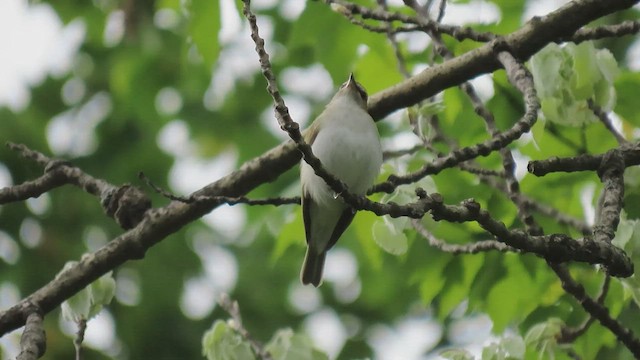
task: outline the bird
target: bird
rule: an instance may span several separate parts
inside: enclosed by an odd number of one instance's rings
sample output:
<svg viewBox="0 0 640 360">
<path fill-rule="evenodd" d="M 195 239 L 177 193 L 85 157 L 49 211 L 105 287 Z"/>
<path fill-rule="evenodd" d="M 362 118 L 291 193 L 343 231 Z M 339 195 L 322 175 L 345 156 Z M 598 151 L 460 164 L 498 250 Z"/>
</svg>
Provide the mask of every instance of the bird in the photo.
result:
<svg viewBox="0 0 640 360">
<path fill-rule="evenodd" d="M 368 93 L 351 72 L 348 80 L 344 83 L 303 135 L 305 140 L 311 147 L 313 154 L 319 159 L 326 170 L 346 184 L 348 191 L 353 194 L 362 195 L 371 187 L 379 172 L 382 162 L 382 149 L 378 130 L 373 119 L 367 111 Z M 316 287 L 321 285 L 325 259 L 328 250 L 333 247 L 352 221 L 356 212 L 337 194 L 330 188 L 322 178 L 316 175 L 312 167 L 302 160 L 300 171 L 302 212 L 307 246 L 306 253 L 300 276 L 303 285 L 311 284 Z"/>
</svg>

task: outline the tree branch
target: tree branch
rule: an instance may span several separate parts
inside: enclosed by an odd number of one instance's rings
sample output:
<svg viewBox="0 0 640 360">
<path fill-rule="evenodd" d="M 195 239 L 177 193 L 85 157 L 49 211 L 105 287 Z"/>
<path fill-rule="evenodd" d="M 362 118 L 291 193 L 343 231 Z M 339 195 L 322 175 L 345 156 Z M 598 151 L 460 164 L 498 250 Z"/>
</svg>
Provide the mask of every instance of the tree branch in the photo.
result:
<svg viewBox="0 0 640 360">
<path fill-rule="evenodd" d="M 607 152 L 603 154 L 595 155 L 587 154 L 564 158 L 553 157 L 545 160 L 529 161 L 527 168 L 528 172 L 536 176 L 544 176 L 550 173 L 557 172 L 595 171 L 598 171 L 601 165 L 607 156 Z M 640 165 L 640 143 L 628 143 L 620 146 L 615 150 L 620 151 L 625 167 Z"/>
<path fill-rule="evenodd" d="M 39 309 L 32 307 L 26 318 L 25 328 L 22 335 L 20 342 L 21 351 L 15 360 L 34 360 L 40 358 L 45 353 L 46 347 L 46 338 L 43 323 L 43 318 L 39 310 Z"/>
<path fill-rule="evenodd" d="M 0 204 L 23 200 L 33 197 L 37 197 L 44 193 L 62 185 L 69 184 L 79 187 L 88 193 L 100 198 L 101 204 L 106 213 L 118 223 L 124 229 L 131 229 L 140 222 L 144 214 L 151 206 L 151 202 L 141 190 L 128 184 L 118 187 L 103 180 L 91 176 L 69 162 L 50 158 L 41 153 L 31 149 L 22 144 L 9 143 L 6 145 L 11 149 L 17 151 L 24 157 L 34 161 L 45 168 L 45 174 L 37 179 L 13 186 L 0 189 Z"/>
</svg>

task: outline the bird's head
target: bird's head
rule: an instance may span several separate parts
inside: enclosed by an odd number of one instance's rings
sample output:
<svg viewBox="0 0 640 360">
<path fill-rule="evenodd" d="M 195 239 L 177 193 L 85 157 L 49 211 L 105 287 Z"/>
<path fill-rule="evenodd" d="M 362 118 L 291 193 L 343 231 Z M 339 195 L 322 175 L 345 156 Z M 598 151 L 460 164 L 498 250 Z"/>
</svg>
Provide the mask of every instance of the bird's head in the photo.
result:
<svg viewBox="0 0 640 360">
<path fill-rule="evenodd" d="M 357 82 L 352 72 L 347 81 L 341 85 L 340 89 L 335 96 L 347 96 L 350 98 L 363 109 L 366 110 L 368 97 L 367 92 L 361 84 Z"/>
</svg>

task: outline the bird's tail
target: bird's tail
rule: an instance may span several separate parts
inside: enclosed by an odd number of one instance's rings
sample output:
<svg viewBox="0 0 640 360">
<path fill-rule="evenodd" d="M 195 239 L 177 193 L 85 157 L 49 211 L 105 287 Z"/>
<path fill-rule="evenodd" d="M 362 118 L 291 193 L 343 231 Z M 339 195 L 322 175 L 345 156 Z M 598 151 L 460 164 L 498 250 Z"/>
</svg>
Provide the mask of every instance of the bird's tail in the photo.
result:
<svg viewBox="0 0 640 360">
<path fill-rule="evenodd" d="M 307 250 L 301 273 L 301 281 L 304 285 L 309 284 L 313 284 L 316 288 L 321 284 L 324 264 L 326 255 L 326 251 L 319 253 L 310 245 Z"/>
</svg>

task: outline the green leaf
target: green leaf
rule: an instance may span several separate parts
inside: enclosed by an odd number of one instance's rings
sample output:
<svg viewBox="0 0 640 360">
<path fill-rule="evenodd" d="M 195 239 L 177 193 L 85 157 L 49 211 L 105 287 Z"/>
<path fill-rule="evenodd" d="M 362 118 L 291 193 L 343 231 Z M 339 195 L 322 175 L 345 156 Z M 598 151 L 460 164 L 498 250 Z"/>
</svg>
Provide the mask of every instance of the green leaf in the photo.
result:
<svg viewBox="0 0 640 360">
<path fill-rule="evenodd" d="M 89 315 L 90 311 L 90 305 L 89 292 L 85 288 L 69 299 L 63 302 L 61 306 L 63 318 L 69 321 L 76 322 L 82 321 L 87 319 Z"/>
<path fill-rule="evenodd" d="M 301 211 L 299 207 L 294 208 L 283 208 L 278 211 L 274 211 L 272 215 L 267 217 L 266 222 L 266 227 L 276 236 L 274 250 L 271 256 L 271 261 L 274 262 L 278 260 L 290 246 L 303 245 L 305 244 L 304 226 Z"/>
<path fill-rule="evenodd" d="M 546 46 L 531 58 L 530 63 L 531 72 L 534 78 L 536 90 L 539 96 L 544 99 L 552 96 L 558 92 L 561 85 L 560 83 L 562 74 L 561 70 L 565 61 L 565 56 L 558 44 L 553 43 Z M 561 80 L 566 81 L 566 79 Z"/>
<path fill-rule="evenodd" d="M 510 324 L 523 318 L 539 305 L 540 299 L 537 297 L 538 289 L 535 283 L 523 265 L 522 261 L 519 257 L 512 254 L 508 254 L 503 258 L 508 272 L 506 277 L 502 279 L 493 286 L 487 297 L 486 311 L 493 322 L 493 331 L 500 333 Z"/>
<path fill-rule="evenodd" d="M 212 326 L 203 336 L 202 341 L 203 355 L 209 360 L 254 360 L 255 356 L 252 351 L 250 344 L 239 335 L 227 322 L 220 320 L 216 320 Z"/>
<path fill-rule="evenodd" d="M 635 126 L 640 126 L 640 112 L 637 111 L 637 91 L 640 87 L 640 73 L 625 72 L 625 73 L 619 76 L 615 82 L 615 86 L 617 94 L 617 102 L 614 108 L 615 112 L 625 120 Z"/>
<path fill-rule="evenodd" d="M 594 84 L 598 82 L 601 78 L 601 75 L 597 66 L 595 58 L 596 51 L 592 42 L 586 41 L 577 45 L 569 44 L 566 46 L 566 50 L 571 54 L 573 62 L 573 73 L 571 77 L 571 83 L 574 97 L 578 100 L 585 100 L 591 97 Z"/>
<path fill-rule="evenodd" d="M 104 275 L 89 285 L 67 300 L 62 303 L 62 315 L 66 320 L 76 322 L 89 320 L 99 313 L 102 309 L 104 305 L 108 305 L 111 301 L 115 293 L 115 281 L 112 276 L 112 271 Z M 61 273 L 78 263 L 73 261 L 65 264 Z"/>
<path fill-rule="evenodd" d="M 291 29 L 288 48 L 292 55 L 290 59 L 299 61 L 290 65 L 307 65 L 312 62 L 320 62 L 327 70 L 336 84 L 340 84 L 346 80 L 349 72 L 356 68 L 369 92 L 380 90 L 383 86 L 392 84 L 401 78 L 396 71 L 380 73 L 373 70 L 372 66 L 385 64 L 385 69 L 394 66 L 394 59 L 385 38 L 377 34 L 373 34 L 359 27 L 354 26 L 342 15 L 335 11 L 331 11 L 326 5 L 315 2 L 308 2 L 305 9 Z M 360 58 L 358 50 L 361 45 L 366 45 L 368 51 L 364 54 L 365 58 L 359 66 L 358 62 Z"/>
<path fill-rule="evenodd" d="M 367 211 L 361 211 L 356 214 L 354 221 L 351 225 L 350 228 L 354 229 L 361 247 L 365 254 L 366 258 L 370 263 L 374 269 L 380 269 L 382 266 L 382 255 L 384 254 L 376 244 L 371 241 L 371 234 L 373 226 L 380 219 L 374 214 Z"/>
<path fill-rule="evenodd" d="M 419 110 L 419 114 L 424 117 L 426 117 L 438 114 L 445 110 L 445 104 L 440 100 L 435 100 L 437 101 L 426 102 L 421 106 Z"/>
<path fill-rule="evenodd" d="M 535 325 L 530 329 L 525 336 L 525 342 L 528 348 L 530 347 L 536 350 L 540 354 L 547 354 L 551 359 L 558 345 L 556 339 L 564 325 L 563 321 L 557 318 L 549 318 L 546 322 Z"/>
<path fill-rule="evenodd" d="M 618 247 L 624 249 L 628 256 L 630 256 L 635 268 L 640 268 L 640 221 L 636 219 L 628 219 L 624 210 L 621 214 L 619 225 L 612 243 Z M 640 276 L 634 274 L 633 276 L 626 278 L 620 280 L 627 293 L 631 295 L 634 301 L 638 305 L 640 305 Z M 617 299 L 616 303 L 611 305 L 616 305 L 621 306 L 622 301 Z"/>
<path fill-rule="evenodd" d="M 374 241 L 385 251 L 394 255 L 401 255 L 407 252 L 408 246 L 408 240 L 402 229 L 403 225 L 401 223 L 406 222 L 406 219 L 396 219 L 385 216 L 373 224 L 372 232 Z"/>
<path fill-rule="evenodd" d="M 482 353 L 482 360 L 504 360 L 511 359 L 509 360 L 524 359 L 526 347 L 523 339 L 519 336 L 508 336 L 499 339 L 498 342 L 494 342 L 484 347 Z"/>
<path fill-rule="evenodd" d="M 329 359 L 327 355 L 313 348 L 313 345 L 309 338 L 303 335 L 297 334 L 290 329 L 281 329 L 276 332 L 270 341 L 264 348 L 272 355 L 274 360 L 324 360 Z"/>
<path fill-rule="evenodd" d="M 620 73 L 620 69 L 614 56 L 608 49 L 604 48 L 599 50 L 596 54 L 596 62 L 600 72 L 609 84 L 613 84 L 616 79 Z"/>
<path fill-rule="evenodd" d="M 310 1 L 303 12 L 293 26 L 288 48 L 295 54 L 298 59 L 305 58 L 313 59 L 320 62 L 329 72 L 335 83 L 341 83 L 345 79 L 357 57 L 356 49 L 360 41 L 354 34 L 359 31 L 351 25 L 340 15 L 332 11 L 328 11 L 327 7 Z"/>
<path fill-rule="evenodd" d="M 493 343 L 483 348 L 482 353 L 481 359 L 484 360 L 504 360 L 505 358 L 503 351 L 502 351 L 498 345 L 498 344 Z"/>
<path fill-rule="evenodd" d="M 485 256 L 484 254 L 475 254 L 474 256 L 458 257 L 447 266 L 445 273 L 450 274 L 449 270 L 458 271 L 457 278 L 449 279 L 440 297 L 440 306 L 438 310 L 441 319 L 450 314 L 464 299 L 468 298 L 471 286 L 478 273 L 483 263 Z"/>
<path fill-rule="evenodd" d="M 618 247 L 627 250 L 627 245 L 632 237 L 636 228 L 638 224 L 638 220 L 628 220 L 623 210 L 620 217 L 620 221 L 613 240 L 612 241 L 613 244 Z M 634 248 L 631 246 L 631 250 Z"/>
<path fill-rule="evenodd" d="M 525 354 L 526 346 L 523 338 L 519 336 L 507 336 L 500 341 L 500 345 L 504 350 L 507 354 L 509 356 L 513 358 L 519 359 L 523 358 Z"/>
<path fill-rule="evenodd" d="M 548 120 L 559 124 L 571 126 L 580 126 L 593 122 L 597 119 L 587 105 L 587 100 L 594 99 L 596 104 L 607 110 L 611 109 L 615 101 L 615 91 L 611 86 L 618 70 L 615 60 L 608 50 L 596 50 L 592 42 L 583 42 L 578 45 L 570 43 L 562 47 L 555 44 L 550 44 L 533 56 L 530 62 L 531 71 L 534 77 L 535 86 L 541 99 L 542 112 Z"/>
<path fill-rule="evenodd" d="M 475 358 L 469 351 L 462 349 L 450 349 L 448 350 L 442 351 L 439 355 L 445 359 L 452 360 L 474 360 Z"/>
<path fill-rule="evenodd" d="M 451 255 L 442 254 L 441 256 L 433 257 L 428 266 L 416 272 L 414 277 L 420 280 L 420 299 L 426 304 L 430 304 L 435 297 L 440 293 L 446 282 L 446 278 L 441 275 L 445 272 L 445 268 L 451 260 Z"/>
<path fill-rule="evenodd" d="M 220 5 L 218 1 L 202 0 L 190 0 L 188 8 L 189 12 L 189 19 L 188 30 L 192 40 L 208 68 L 211 68 L 217 59 L 220 49 L 220 45 L 217 37 L 221 27 L 221 22 Z"/>
<path fill-rule="evenodd" d="M 90 311 L 87 320 L 95 316 L 101 311 L 103 306 L 110 304 L 114 296 L 116 283 L 112 276 L 112 272 L 107 273 L 89 285 L 90 301 Z"/>
</svg>

